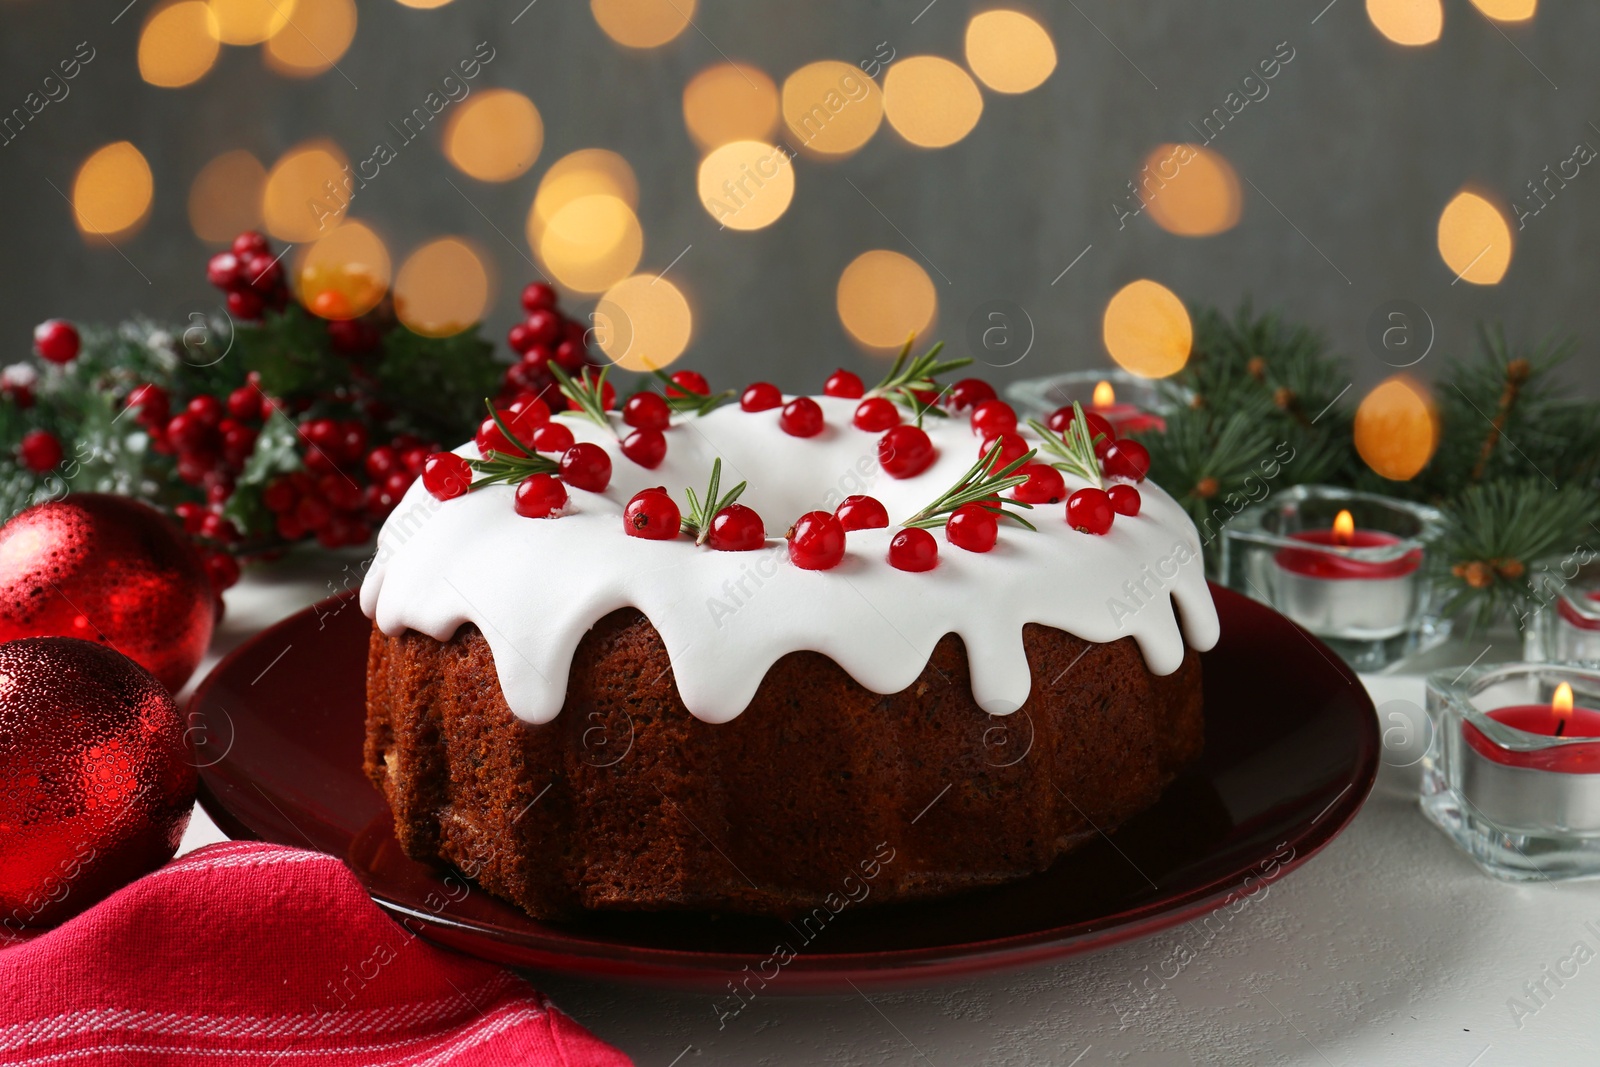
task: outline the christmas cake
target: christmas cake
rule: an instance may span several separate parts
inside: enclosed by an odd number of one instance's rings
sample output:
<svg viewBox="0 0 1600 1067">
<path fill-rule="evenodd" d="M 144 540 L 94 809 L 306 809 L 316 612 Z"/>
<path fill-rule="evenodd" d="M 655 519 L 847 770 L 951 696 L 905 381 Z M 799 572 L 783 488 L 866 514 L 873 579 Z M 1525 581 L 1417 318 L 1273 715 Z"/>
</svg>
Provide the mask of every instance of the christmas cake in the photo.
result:
<svg viewBox="0 0 1600 1067">
<path fill-rule="evenodd" d="M 914 360 L 905 354 L 876 389 L 841 370 L 818 398 L 787 396 L 765 382 L 722 397 L 686 371 L 620 403 L 605 374 L 562 379 L 564 412 L 530 396 L 487 418 L 474 443 L 434 456 L 384 526 L 360 602 L 374 623 L 368 666 L 367 774 L 388 800 L 401 846 L 412 857 L 454 865 L 537 918 L 601 909 L 704 909 L 787 916 L 867 891 L 873 903 L 936 896 L 1024 877 L 1149 806 L 1203 747 L 1199 652 L 1214 644 L 1218 629 L 1193 525 L 1172 498 L 1144 480 L 1148 454 L 1075 406 L 1026 425 L 977 378 L 939 387 L 937 350 Z"/>
</svg>

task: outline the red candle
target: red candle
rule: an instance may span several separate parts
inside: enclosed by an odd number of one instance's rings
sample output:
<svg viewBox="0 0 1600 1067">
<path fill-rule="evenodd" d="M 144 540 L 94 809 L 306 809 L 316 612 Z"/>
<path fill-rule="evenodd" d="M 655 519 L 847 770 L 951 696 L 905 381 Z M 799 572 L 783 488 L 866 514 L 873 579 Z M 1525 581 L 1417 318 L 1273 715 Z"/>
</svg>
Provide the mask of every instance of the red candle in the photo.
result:
<svg viewBox="0 0 1600 1067">
<path fill-rule="evenodd" d="M 1274 557 L 1278 566 L 1298 575 L 1329 580 L 1398 578 L 1411 574 L 1421 566 L 1422 550 L 1415 549 L 1391 560 L 1378 562 L 1352 559 L 1340 553 L 1307 549 L 1283 548 Z M 1402 538 L 1388 533 L 1356 528 L 1349 510 L 1341 510 L 1330 530 L 1307 530 L 1288 534 L 1289 538 L 1309 544 L 1334 548 L 1368 548 L 1398 544 Z"/>
<path fill-rule="evenodd" d="M 1102 380 L 1096 385 L 1091 403 L 1085 410 L 1105 417 L 1119 436 L 1151 430 L 1164 432 L 1166 427 L 1164 419 L 1133 404 L 1116 402 L 1114 389 L 1110 382 Z"/>
<path fill-rule="evenodd" d="M 1502 765 L 1565 773 L 1600 773 L 1600 711 L 1574 706 L 1570 684 L 1563 682 L 1558 687 L 1550 704 L 1511 705 L 1486 712 L 1491 719 L 1527 733 L 1547 737 L 1596 738 L 1593 744 L 1566 745 L 1531 751 L 1511 751 L 1496 745 L 1470 722 L 1463 723 L 1463 737 L 1474 750 L 1487 759 Z"/>
<path fill-rule="evenodd" d="M 1583 615 L 1569 603 L 1567 597 L 1563 596 L 1557 599 L 1557 611 L 1561 618 L 1574 627 L 1585 630 L 1600 631 L 1600 619 L 1589 618 Z M 1600 592 L 1588 592 L 1585 598 L 1592 602 L 1600 602 Z"/>
</svg>

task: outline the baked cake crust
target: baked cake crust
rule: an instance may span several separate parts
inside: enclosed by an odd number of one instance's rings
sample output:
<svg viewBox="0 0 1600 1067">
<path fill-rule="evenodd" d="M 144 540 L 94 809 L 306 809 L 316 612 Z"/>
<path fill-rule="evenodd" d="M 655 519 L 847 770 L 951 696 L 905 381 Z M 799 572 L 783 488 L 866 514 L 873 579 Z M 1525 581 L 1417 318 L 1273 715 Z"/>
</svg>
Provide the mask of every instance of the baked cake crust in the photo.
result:
<svg viewBox="0 0 1600 1067">
<path fill-rule="evenodd" d="M 711 725 L 692 716 L 679 697 L 666 647 L 647 618 L 635 609 L 606 614 L 581 638 L 562 708 L 555 720 L 535 726 L 514 716 L 499 686 L 490 646 L 471 623 L 444 642 L 412 631 L 389 637 L 374 627 L 369 651 L 366 773 L 389 801 L 399 841 L 408 856 L 470 870 L 480 885 L 540 919 L 584 911 L 685 909 L 792 915 L 849 892 L 845 879 L 873 866 L 872 904 L 936 896 L 1025 877 L 1149 806 L 1203 747 L 1200 663 L 1192 648 L 1174 673 L 1154 676 L 1131 637 L 1100 645 L 1036 623 L 1022 628 L 1032 693 L 1011 717 L 990 716 L 974 701 L 966 651 L 958 635 L 945 635 L 914 684 L 891 696 L 872 693 L 820 652 L 790 651 L 769 669 L 749 707 L 733 721 Z"/>
</svg>

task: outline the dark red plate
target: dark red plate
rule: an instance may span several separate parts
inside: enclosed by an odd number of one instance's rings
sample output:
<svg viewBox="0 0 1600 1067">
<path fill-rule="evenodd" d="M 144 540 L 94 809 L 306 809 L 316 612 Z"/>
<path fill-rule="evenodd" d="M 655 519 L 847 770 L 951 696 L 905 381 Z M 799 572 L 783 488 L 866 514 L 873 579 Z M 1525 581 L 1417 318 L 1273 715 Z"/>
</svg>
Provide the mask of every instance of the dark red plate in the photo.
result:
<svg viewBox="0 0 1600 1067">
<path fill-rule="evenodd" d="M 1268 608 L 1214 586 L 1224 637 L 1203 659 L 1206 739 L 1204 759 L 1170 787 L 1156 806 L 1032 879 L 939 901 L 842 911 L 807 944 L 787 922 L 740 917 L 663 913 L 601 915 L 571 923 L 537 922 L 452 873 L 405 858 L 393 839 L 389 810 L 361 771 L 368 622 L 350 595 L 334 598 L 282 621 L 235 650 L 202 682 L 189 705 L 191 736 L 200 738 L 201 803 L 225 833 L 325 851 L 344 859 L 380 905 L 434 941 L 499 962 L 595 976 L 672 983 L 722 991 L 746 967 L 772 977 L 763 992 L 837 992 L 856 985 L 912 984 L 1032 964 L 1144 936 L 1216 909 L 1299 866 L 1341 832 L 1365 801 L 1378 768 L 1379 740 L 1373 705 L 1355 675 L 1326 647 Z M 796 951 L 780 969 L 773 958 L 780 943 Z"/>
</svg>

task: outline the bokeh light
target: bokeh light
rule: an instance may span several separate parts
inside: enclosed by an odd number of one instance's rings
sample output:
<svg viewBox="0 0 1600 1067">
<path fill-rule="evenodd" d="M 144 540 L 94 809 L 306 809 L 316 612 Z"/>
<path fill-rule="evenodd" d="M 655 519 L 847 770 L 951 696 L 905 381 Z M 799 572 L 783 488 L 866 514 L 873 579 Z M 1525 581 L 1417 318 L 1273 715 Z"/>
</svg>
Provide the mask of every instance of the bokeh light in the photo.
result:
<svg viewBox="0 0 1600 1067">
<path fill-rule="evenodd" d="M 434 240 L 418 248 L 407 257 L 396 276 L 393 291 L 396 317 L 413 332 L 428 337 L 446 337 L 462 332 L 483 319 L 493 287 L 485 257 L 463 240 L 452 236 Z"/>
<path fill-rule="evenodd" d="M 1056 67 L 1057 55 L 1052 39 L 1045 27 L 1027 15 L 1013 10 L 997 9 L 979 13 L 969 21 L 965 39 L 965 52 L 968 65 L 976 77 L 992 90 L 1003 93 L 1023 93 L 1036 88 L 1046 80 Z"/>
<path fill-rule="evenodd" d="M 106 145 L 92 153 L 80 167 L 73 182 L 71 198 L 77 225 L 82 234 L 111 237 L 130 231 L 142 223 L 147 215 L 153 199 L 153 177 L 147 160 L 134 145 L 125 140 Z"/>
<path fill-rule="evenodd" d="M 638 184 L 632 168 L 619 154 L 603 149 L 581 149 L 556 160 L 542 177 L 527 219 L 526 228 L 529 244 L 536 252 L 542 235 L 550 219 L 565 206 L 582 197 L 593 195 L 612 196 L 622 201 L 632 210 L 638 206 Z"/>
<path fill-rule="evenodd" d="M 544 130 L 542 119 L 533 102 L 521 93 L 505 89 L 487 89 L 474 94 L 462 103 L 447 122 L 444 138 L 444 154 L 461 172 L 483 181 L 500 182 L 520 176 L 532 166 L 543 146 Z"/>
<path fill-rule="evenodd" d="M 1441 213 L 1438 226 L 1438 249 L 1444 262 L 1461 280 L 1478 285 L 1495 285 L 1503 278 L 1511 262 L 1513 250 L 1513 235 L 1505 215 L 1489 200 L 1474 192 L 1462 191 L 1455 196 Z"/>
<path fill-rule="evenodd" d="M 262 222 L 271 235 L 285 241 L 298 242 L 314 240 L 328 233 L 344 216 L 348 199 L 346 170 L 347 160 L 337 146 L 326 140 L 316 140 L 299 145 L 285 153 L 269 171 L 262 199 Z"/>
<path fill-rule="evenodd" d="M 292 278 L 300 300 L 313 313 L 327 319 L 345 319 L 357 317 L 375 308 L 388 291 L 391 276 L 391 261 L 383 241 L 368 227 L 357 221 L 345 221 L 319 240 L 297 253 Z"/>
<path fill-rule="evenodd" d="M 354 0 L 297 0 L 285 28 L 267 40 L 263 53 L 264 60 L 270 69 L 289 77 L 311 77 L 332 68 L 349 48 L 357 28 L 358 16 Z"/>
<path fill-rule="evenodd" d="M 1147 378 L 1164 378 L 1182 369 L 1189 357 L 1193 338 L 1192 321 L 1182 301 L 1167 288 L 1152 280 L 1142 279 L 1128 284 L 1116 293 L 1107 304 L 1103 319 L 1103 341 L 1113 360 L 1130 373 Z"/>
<path fill-rule="evenodd" d="M 1374 472 L 1387 479 L 1397 481 L 1409 480 L 1421 471 L 1432 457 L 1438 442 L 1439 424 L 1434 404 L 1425 386 L 1405 375 L 1396 375 L 1379 384 L 1363 399 L 1356 412 L 1353 427 L 1354 443 L 1360 456 Z"/>
<path fill-rule="evenodd" d="M 594 314 L 595 336 L 605 354 L 617 365 L 629 371 L 642 372 L 667 366 L 681 355 L 691 339 L 692 314 L 685 296 L 668 279 L 652 274 L 639 274 L 628 277 L 607 290 L 598 302 Z"/>
<path fill-rule="evenodd" d="M 188 202 L 188 215 L 194 234 L 204 241 L 222 243 L 231 241 L 237 234 L 260 226 L 262 194 L 266 179 L 265 167 L 247 150 L 234 150 L 219 155 L 205 165 L 191 184 Z"/>
<path fill-rule="evenodd" d="M 803 66 L 785 79 L 782 91 L 782 113 L 793 143 L 800 148 L 823 157 L 841 157 L 855 152 L 873 136 L 883 120 L 884 97 L 877 83 L 855 66 L 841 61 L 825 60 Z"/>
<path fill-rule="evenodd" d="M 137 58 L 140 75 L 146 83 L 161 87 L 174 88 L 192 84 L 210 71 L 219 53 L 218 28 L 211 9 L 203 0 L 182 0 L 177 3 L 155 9 L 145 21 L 138 43 Z"/>
<path fill-rule="evenodd" d="M 794 170 L 787 152 L 773 145 L 758 141 L 744 140 L 728 143 L 713 151 L 702 161 L 698 174 L 698 194 L 708 213 L 722 225 L 734 230 L 754 230 L 770 225 L 786 211 L 794 195 Z"/>
<path fill-rule="evenodd" d="M 1153 177 L 1143 192 L 1147 200 L 1146 212 L 1157 225 L 1171 233 L 1184 236 L 1207 236 L 1224 232 L 1238 223 L 1242 208 L 1241 187 L 1235 170 L 1219 152 L 1201 146 L 1185 144 L 1163 144 L 1157 146 L 1145 160 L 1145 172 Z"/>
<path fill-rule="evenodd" d="M 254 45 L 267 40 L 282 30 L 294 12 L 297 0 L 209 0 L 218 39 L 224 44 L 237 45 Z"/>
<path fill-rule="evenodd" d="M 982 96 L 971 76 L 957 64 L 941 57 L 925 55 L 909 57 L 892 64 L 885 75 L 883 90 L 885 116 L 893 128 L 911 144 L 931 148 L 944 147 L 960 141 L 976 126 L 983 109 Z"/>
<path fill-rule="evenodd" d="M 1441 36 L 1444 13 L 1441 0 L 1366 0 L 1367 15 L 1375 28 L 1385 37 L 1394 43 L 1406 46 L 1419 46 L 1433 43 Z"/>
<path fill-rule="evenodd" d="M 918 263 L 899 253 L 887 250 L 872 250 L 859 255 L 842 271 L 836 293 L 837 310 L 845 330 L 862 345 L 883 351 L 898 350 L 910 335 L 922 335 L 932 323 L 937 311 L 937 295 L 932 280 Z"/>
<path fill-rule="evenodd" d="M 1535 15 L 1538 0 L 1472 0 L 1473 5 L 1489 17 L 1497 21 L 1510 22 L 1526 21 Z"/>
<path fill-rule="evenodd" d="M 777 88 L 771 77 L 759 69 L 747 64 L 720 63 L 705 68 L 686 84 L 683 95 L 683 113 L 688 133 L 703 152 L 736 140 L 767 140 L 777 125 L 780 108 Z"/>
<path fill-rule="evenodd" d="M 631 274 L 637 266 L 643 251 L 643 232 L 638 220 L 629 204 L 612 194 L 591 194 L 574 199 L 556 211 L 544 228 L 536 247 L 539 258 L 554 280 L 567 288 L 586 293 L 602 292 Z"/>
<path fill-rule="evenodd" d="M 656 47 L 674 39 L 687 27 L 695 12 L 697 0 L 590 0 L 591 11 L 602 31 L 618 43 L 628 47 L 642 49 Z"/>
</svg>

